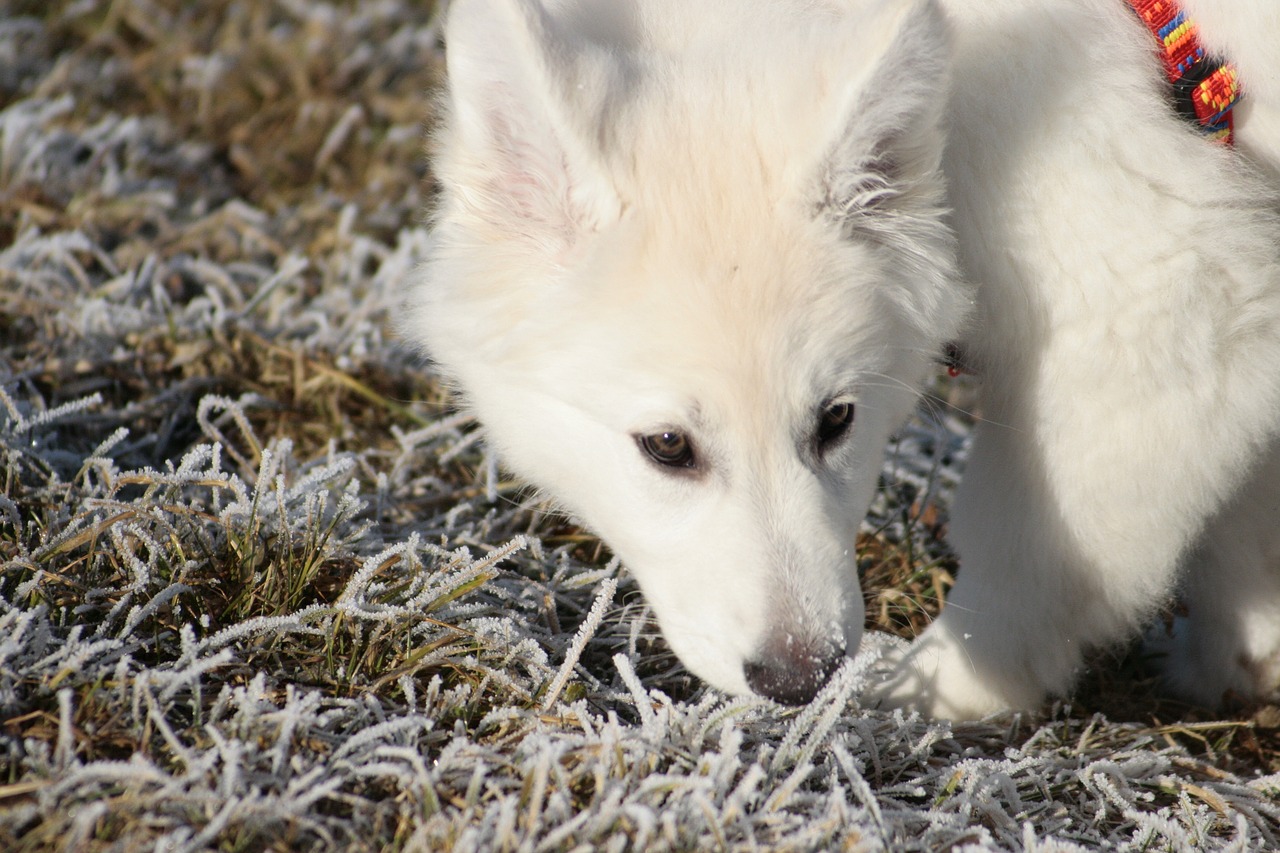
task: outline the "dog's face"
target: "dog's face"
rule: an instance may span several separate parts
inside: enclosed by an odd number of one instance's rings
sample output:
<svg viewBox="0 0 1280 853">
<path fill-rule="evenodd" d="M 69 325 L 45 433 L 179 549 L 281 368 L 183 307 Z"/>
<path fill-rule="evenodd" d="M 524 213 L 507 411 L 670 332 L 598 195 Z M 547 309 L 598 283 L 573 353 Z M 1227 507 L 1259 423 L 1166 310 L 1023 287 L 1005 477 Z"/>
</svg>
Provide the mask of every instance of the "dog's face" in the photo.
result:
<svg viewBox="0 0 1280 853">
<path fill-rule="evenodd" d="M 864 616 L 853 555 L 856 529 L 876 483 L 887 435 L 912 407 L 922 360 L 905 325 L 876 285 L 887 276 L 875 256 L 798 216 L 761 218 L 763 230 L 740 234 L 726 221 L 713 233 L 669 228 L 664 211 L 655 222 L 636 209 L 603 236 L 588 258 L 543 285 L 555 310 L 532 311 L 538 330 L 522 332 L 496 366 L 464 367 L 459 374 L 468 399 L 506 460 L 599 532 L 635 573 L 674 651 L 694 673 L 725 690 L 747 690 L 746 662 L 777 659 L 793 673 L 819 668 L 793 688 L 800 695 L 847 649 L 856 649 Z"/>
<path fill-rule="evenodd" d="M 693 11 L 682 3 L 562 4 L 553 16 L 533 0 L 455 0 L 448 31 L 452 101 L 436 163 L 445 191 L 437 222 L 437 248 L 414 291 L 406 326 L 460 388 L 506 463 L 600 533 L 636 575 L 672 648 L 692 672 L 723 689 L 805 702 L 860 639 L 864 611 L 853 558 L 856 529 L 876 484 L 886 438 L 909 412 L 928 362 L 959 322 L 964 295 L 952 282 L 950 234 L 940 220 L 936 104 L 942 82 L 941 37 L 929 3 L 874 3 L 862 20 L 845 6 L 798 3 L 777 22 L 714 21 L 728 12 Z M 906 51 L 926 77 L 890 91 L 882 65 Z M 855 37 L 885 42 L 854 63 L 843 53 Z M 696 31 L 718 24 L 741 31 L 699 38 Z M 813 54 L 813 69 L 795 70 L 796 56 Z"/>
</svg>

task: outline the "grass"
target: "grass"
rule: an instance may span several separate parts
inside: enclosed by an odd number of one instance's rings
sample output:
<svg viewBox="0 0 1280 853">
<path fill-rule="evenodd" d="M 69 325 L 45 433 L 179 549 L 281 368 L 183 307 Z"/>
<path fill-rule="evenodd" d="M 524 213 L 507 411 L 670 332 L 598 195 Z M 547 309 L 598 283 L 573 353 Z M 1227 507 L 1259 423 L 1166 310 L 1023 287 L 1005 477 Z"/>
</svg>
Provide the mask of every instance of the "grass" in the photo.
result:
<svg viewBox="0 0 1280 853">
<path fill-rule="evenodd" d="M 1280 766 L 1276 709 L 1242 707 L 1226 720 L 1158 698 L 1138 652 L 1101 654 L 1075 696 L 1043 714 L 958 729 L 844 709 L 852 687 L 835 685 L 829 702 L 795 712 L 718 696 L 689 677 L 660 639 L 634 584 L 598 539 L 533 503 L 495 468 L 447 392 L 388 331 L 400 283 L 425 250 L 420 216 L 431 191 L 421 146 L 442 69 L 430 2 L 58 1 L 10 4 L 0 42 L 20 62 L 0 75 L 0 128 L 15 142 L 0 167 L 0 251 L 0 847 L 15 850 L 106 850 L 167 844 L 185 849 L 459 849 L 633 845 L 668 849 L 856 846 L 859 837 L 928 848 L 972 840 L 1012 846 L 1030 824 L 1038 837 L 1174 839 L 1202 824 L 1210 838 L 1231 839 L 1243 814 L 1256 840 L 1276 815 L 1260 806 Z M 871 627 L 911 637 L 936 613 L 958 569 L 945 544 L 945 500 L 954 472 L 925 464 L 889 485 L 858 548 Z M 1129 787 L 1106 791 L 1081 769 L 1125 766 Z"/>
</svg>

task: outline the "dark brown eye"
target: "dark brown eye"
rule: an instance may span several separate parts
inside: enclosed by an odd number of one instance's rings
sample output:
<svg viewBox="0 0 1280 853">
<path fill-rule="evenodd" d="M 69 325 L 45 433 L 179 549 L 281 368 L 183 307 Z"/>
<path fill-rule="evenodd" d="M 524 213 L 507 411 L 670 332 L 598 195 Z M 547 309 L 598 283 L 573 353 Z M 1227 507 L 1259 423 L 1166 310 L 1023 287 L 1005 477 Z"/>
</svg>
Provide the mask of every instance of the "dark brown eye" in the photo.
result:
<svg viewBox="0 0 1280 853">
<path fill-rule="evenodd" d="M 662 466 L 680 468 L 692 468 L 696 464 L 692 444 L 685 434 L 673 430 L 649 435 L 639 436 L 637 440 L 640 446 L 652 461 Z"/>
<path fill-rule="evenodd" d="M 853 402 L 832 402 L 822 412 L 819 417 L 816 434 L 817 443 L 820 450 L 829 446 L 845 435 L 854 421 L 855 407 Z"/>
</svg>

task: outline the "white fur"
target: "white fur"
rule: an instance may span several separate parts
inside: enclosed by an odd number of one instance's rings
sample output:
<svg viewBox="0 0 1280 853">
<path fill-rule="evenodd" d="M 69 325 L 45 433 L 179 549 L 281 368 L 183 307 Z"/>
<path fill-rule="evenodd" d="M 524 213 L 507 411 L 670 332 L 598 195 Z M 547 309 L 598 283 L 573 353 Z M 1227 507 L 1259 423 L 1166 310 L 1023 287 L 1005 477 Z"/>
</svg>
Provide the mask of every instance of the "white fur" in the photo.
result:
<svg viewBox="0 0 1280 853">
<path fill-rule="evenodd" d="M 1207 144 L 1168 110 L 1150 44 L 1119 0 L 948 0 L 954 40 L 949 48 L 943 12 L 930 0 L 638 0 L 454 0 L 448 23 L 449 116 L 438 136 L 436 167 L 444 189 L 433 254 L 413 291 L 403 327 L 457 384 L 508 464 L 597 530 L 635 573 L 675 651 L 693 672 L 725 690 L 748 691 L 747 667 L 767 667 L 796 701 L 816 690 L 832 654 L 857 648 L 863 614 L 851 548 L 890 433 L 910 410 L 931 358 L 958 335 L 983 376 L 984 414 L 952 526 L 963 570 L 944 615 L 918 642 L 880 698 L 956 717 L 1030 704 L 1069 685 L 1083 647 L 1123 637 L 1170 592 L 1180 558 L 1242 482 L 1280 418 L 1280 226 L 1276 219 L 1280 57 L 1259 31 L 1276 17 L 1272 0 L 1218 2 L 1239 14 L 1205 21 L 1206 42 L 1229 51 L 1239 40 L 1242 76 L 1262 76 L 1234 152 Z M 636 437 L 668 430 L 691 436 L 700 464 L 694 472 L 665 469 L 644 456 Z M 1250 614 L 1220 655 L 1274 658 L 1280 638 Z M 852 432 L 819 454 L 813 438 L 823 407 L 836 400 L 856 403 Z M 1257 693 L 1273 686 L 1276 669 L 1250 665 L 1229 686 Z M 955 273 L 951 224 L 977 300 Z M 944 215 L 942 163 L 955 214 Z"/>
<path fill-rule="evenodd" d="M 1248 120 L 1240 122 L 1241 151 L 1214 147 L 1187 130 L 1165 105 L 1149 38 L 1121 3 L 1101 0 L 954 0 L 946 4 L 956 26 L 955 85 L 949 115 L 953 138 L 945 161 L 965 269 L 979 284 L 979 321 L 966 349 L 984 377 L 983 415 L 954 516 L 951 535 L 962 557 L 961 576 L 942 616 L 921 638 L 887 694 L 891 702 L 918 704 L 936 715 L 967 717 L 1031 704 L 1070 685 L 1084 649 L 1128 634 L 1171 590 L 1180 558 L 1241 480 L 1280 420 L 1280 246 L 1276 188 L 1245 155 L 1262 152 Z M 1272 113 L 1280 58 L 1273 38 L 1243 75 L 1262 80 L 1252 116 Z M 1277 32 L 1271 0 L 1220 2 L 1246 32 Z M 1206 23 L 1206 40 L 1230 52 L 1231 45 Z M 1242 644 L 1215 657 L 1214 666 L 1246 650 Z M 1249 694 L 1273 689 L 1275 681 L 1248 684 Z"/>
</svg>

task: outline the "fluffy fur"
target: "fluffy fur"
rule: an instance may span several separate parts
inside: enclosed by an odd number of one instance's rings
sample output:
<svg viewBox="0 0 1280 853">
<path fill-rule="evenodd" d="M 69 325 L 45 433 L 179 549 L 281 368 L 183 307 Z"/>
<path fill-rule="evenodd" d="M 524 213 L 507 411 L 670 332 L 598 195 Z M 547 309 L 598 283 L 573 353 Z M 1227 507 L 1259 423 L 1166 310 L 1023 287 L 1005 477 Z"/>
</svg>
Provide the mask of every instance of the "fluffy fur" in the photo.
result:
<svg viewBox="0 0 1280 853">
<path fill-rule="evenodd" d="M 861 636 L 863 612 L 851 549 L 891 432 L 904 418 L 943 343 L 959 340 L 983 379 L 983 415 L 952 525 L 963 571 L 943 615 L 916 643 L 877 699 L 957 718 L 1030 705 L 1069 686 L 1084 647 L 1126 636 L 1169 594 L 1184 563 L 1191 614 L 1172 642 L 1181 652 L 1171 680 L 1201 698 L 1273 690 L 1280 675 L 1280 599 L 1269 520 L 1280 459 L 1260 466 L 1280 422 L 1280 142 L 1280 14 L 1271 0 L 1198 1 L 1207 44 L 1236 58 L 1250 95 L 1234 151 L 1209 145 L 1170 111 L 1148 37 L 1119 0 L 796 0 L 689 3 L 685 0 L 454 0 L 446 29 L 450 84 L 434 162 L 443 187 L 434 250 L 412 292 L 403 327 L 458 386 L 508 464 L 602 534 L 637 577 L 672 647 L 691 670 L 719 688 L 805 702 Z M 661 464 L 644 451 L 644 437 L 666 434 L 693 448 L 686 465 Z M 852 404 L 853 426 L 832 432 L 827 421 Z"/>
</svg>

